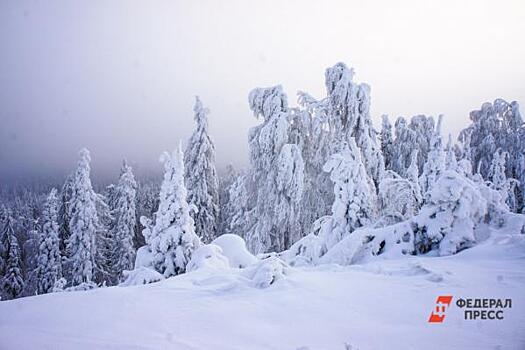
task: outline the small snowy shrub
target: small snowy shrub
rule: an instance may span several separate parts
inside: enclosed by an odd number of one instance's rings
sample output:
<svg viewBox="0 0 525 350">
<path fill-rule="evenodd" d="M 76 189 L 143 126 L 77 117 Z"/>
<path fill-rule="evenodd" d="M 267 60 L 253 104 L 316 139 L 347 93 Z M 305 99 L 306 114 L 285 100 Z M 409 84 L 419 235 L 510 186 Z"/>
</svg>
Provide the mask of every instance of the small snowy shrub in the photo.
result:
<svg viewBox="0 0 525 350">
<path fill-rule="evenodd" d="M 208 269 L 217 270 L 227 269 L 230 268 L 229 262 L 227 257 L 222 254 L 222 249 L 218 245 L 212 244 L 208 244 L 200 247 L 194 251 L 191 259 L 186 267 L 186 271 L 189 272 L 204 268 Z"/>
<path fill-rule="evenodd" d="M 282 260 L 276 257 L 269 257 L 271 258 L 264 259 L 244 270 L 243 271 L 245 276 L 251 280 L 255 287 L 260 288 L 267 288 L 276 282 L 276 281 L 285 279 L 287 274 L 289 273 L 289 266 Z"/>
<path fill-rule="evenodd" d="M 140 267 L 130 271 L 126 270 L 122 272 L 125 279 L 119 286 L 130 286 L 154 283 L 165 279 L 163 275 L 156 271 L 150 268 L 144 267 Z"/>
<path fill-rule="evenodd" d="M 86 291 L 98 288 L 97 284 L 91 281 L 87 282 L 84 282 L 80 284 L 67 288 L 64 290 L 68 292 L 75 291 Z"/>
<path fill-rule="evenodd" d="M 424 253 L 437 247 L 440 255 L 448 255 L 453 254 L 475 242 L 474 229 L 483 219 L 487 212 L 487 203 L 474 183 L 465 177 L 453 171 L 446 171 L 437 181 L 429 194 L 428 204 L 423 207 L 420 213 L 415 219 L 418 225 L 418 231 L 415 238 L 416 249 L 418 253 Z"/>
</svg>

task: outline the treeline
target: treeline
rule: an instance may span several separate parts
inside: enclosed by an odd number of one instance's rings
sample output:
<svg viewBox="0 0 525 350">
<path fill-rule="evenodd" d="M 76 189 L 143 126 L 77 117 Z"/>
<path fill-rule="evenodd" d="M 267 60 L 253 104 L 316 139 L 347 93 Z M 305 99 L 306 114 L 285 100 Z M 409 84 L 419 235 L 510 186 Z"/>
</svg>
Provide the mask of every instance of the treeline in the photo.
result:
<svg viewBox="0 0 525 350">
<path fill-rule="evenodd" d="M 299 91 L 297 107 L 291 107 L 281 86 L 254 89 L 249 96 L 250 108 L 261 123 L 249 131 L 250 167 L 242 173 L 231 168 L 219 179 L 215 163 L 215 147 L 208 131 L 207 110 L 197 97 L 194 109 L 196 128 L 184 149 L 162 155 L 165 172 L 162 184 L 151 182 L 137 183 L 130 166 L 124 163 L 117 183 L 96 193 L 90 180 L 90 152 L 82 149 L 77 167 L 60 188 L 48 188 L 40 184 L 35 188 L 24 188 L 15 192 L 3 191 L 0 212 L 0 286 L 3 299 L 67 290 L 78 290 L 120 284 L 136 266 L 146 266 L 167 277 L 183 273 L 193 251 L 224 233 L 242 235 L 253 253 L 281 252 L 287 249 L 311 262 L 322 257 L 331 247 L 364 228 L 376 229 L 411 223 L 405 231 L 412 248 L 406 252 L 417 255 L 437 248 L 443 254 L 454 253 L 476 241 L 471 231 L 482 221 L 491 222 L 494 212 L 486 208 L 495 203 L 511 213 L 523 212 L 525 204 L 525 127 L 516 102 L 508 103 L 499 99 L 470 114 L 471 124 L 460 133 L 456 144 L 449 138 L 445 143 L 440 128 L 443 119 L 420 115 L 407 120 L 401 116 L 393 123 L 384 115 L 380 131 L 374 128 L 370 114 L 370 90 L 369 85 L 354 83 L 352 70 L 339 63 L 325 72 L 326 96 L 320 100 Z M 467 193 L 485 203 L 485 207 L 462 203 L 468 215 L 458 221 L 457 196 L 442 197 L 439 191 Z M 458 237 L 446 234 L 460 221 L 467 224 L 468 234 Z M 453 218 L 430 235 L 429 221 L 437 217 Z M 380 234 L 392 236 L 399 234 L 387 230 Z"/>
</svg>

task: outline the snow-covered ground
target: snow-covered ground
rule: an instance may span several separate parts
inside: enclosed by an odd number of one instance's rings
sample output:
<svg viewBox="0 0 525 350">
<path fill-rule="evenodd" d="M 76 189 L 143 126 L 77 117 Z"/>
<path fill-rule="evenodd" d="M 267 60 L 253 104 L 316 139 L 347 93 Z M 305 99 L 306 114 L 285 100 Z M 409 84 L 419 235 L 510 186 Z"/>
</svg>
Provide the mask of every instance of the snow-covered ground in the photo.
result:
<svg viewBox="0 0 525 350">
<path fill-rule="evenodd" d="M 267 288 L 258 288 L 245 270 L 232 269 L 214 270 L 205 268 L 149 285 L 105 288 L 83 292 L 65 292 L 0 302 L 0 349 L 265 349 L 319 350 L 324 349 L 525 349 L 525 235 L 496 234 L 477 246 L 449 257 L 413 257 L 395 260 L 387 260 L 352 266 L 322 265 L 317 267 L 285 269 L 286 275 Z M 512 308 L 504 310 L 504 320 L 464 320 L 463 311 L 454 304 L 460 298 L 512 298 Z M 452 295 L 454 299 L 443 323 L 431 324 L 428 320 L 438 295 Z"/>
</svg>

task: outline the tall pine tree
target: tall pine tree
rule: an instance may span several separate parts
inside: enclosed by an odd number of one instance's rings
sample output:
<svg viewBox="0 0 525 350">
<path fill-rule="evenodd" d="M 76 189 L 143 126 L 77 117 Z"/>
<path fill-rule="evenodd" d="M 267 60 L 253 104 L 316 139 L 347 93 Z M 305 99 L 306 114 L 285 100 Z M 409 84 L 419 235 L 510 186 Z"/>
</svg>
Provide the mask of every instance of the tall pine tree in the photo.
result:
<svg viewBox="0 0 525 350">
<path fill-rule="evenodd" d="M 209 243 L 217 236 L 217 232 L 219 221 L 219 204 L 218 179 L 215 164 L 215 147 L 213 142 L 208 133 L 208 122 L 207 118 L 208 110 L 203 105 L 199 97 L 196 97 L 194 109 L 194 119 L 196 122 L 196 128 L 189 141 L 184 155 L 186 188 L 188 189 L 188 202 L 194 205 L 198 210 L 191 213 L 195 223 L 196 234 L 205 242 Z"/>
<path fill-rule="evenodd" d="M 161 156 L 160 161 L 164 163 L 165 172 L 160 194 L 160 200 L 159 207 L 154 216 L 154 222 L 146 217 L 141 217 L 141 222 L 144 227 L 143 233 L 148 247 L 153 257 L 153 266 L 155 270 L 167 277 L 185 272 L 187 264 L 191 258 L 193 251 L 199 247 L 201 243 L 199 238 L 195 233 L 195 226 L 190 214 L 190 206 L 187 202 L 187 192 L 184 182 L 184 167 L 182 150 L 180 149 L 170 154 L 166 152 Z"/>
<path fill-rule="evenodd" d="M 37 283 L 37 294 L 43 294 L 51 292 L 57 280 L 62 277 L 62 264 L 59 243 L 59 227 L 57 222 L 58 212 L 58 205 L 57 190 L 53 188 L 46 199 L 42 215 L 42 219 L 43 223 L 41 231 L 38 235 L 38 245 L 37 266 L 35 270 L 35 275 Z"/>
<path fill-rule="evenodd" d="M 70 218 L 69 226 L 70 230 L 70 236 L 67 242 L 68 262 L 70 266 L 70 274 L 69 278 L 71 285 L 78 285 L 84 283 L 88 283 L 93 281 L 95 249 L 95 237 L 96 233 L 99 228 L 99 222 L 96 205 L 97 200 L 97 196 L 92 187 L 90 176 L 90 155 L 87 149 L 80 150 L 80 159 L 74 175 L 72 187 L 72 194 L 69 207 L 68 214 Z"/>
</svg>

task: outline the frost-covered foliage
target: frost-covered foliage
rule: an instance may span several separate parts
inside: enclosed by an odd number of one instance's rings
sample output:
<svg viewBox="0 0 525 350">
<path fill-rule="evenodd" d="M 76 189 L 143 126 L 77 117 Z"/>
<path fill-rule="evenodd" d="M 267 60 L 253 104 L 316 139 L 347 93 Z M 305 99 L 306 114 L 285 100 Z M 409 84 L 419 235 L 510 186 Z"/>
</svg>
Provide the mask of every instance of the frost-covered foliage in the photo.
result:
<svg viewBox="0 0 525 350">
<path fill-rule="evenodd" d="M 90 155 L 87 149 L 80 150 L 80 158 L 77 169 L 74 174 L 72 186 L 72 194 L 68 209 L 70 236 L 67 241 L 68 260 L 70 267 L 68 271 L 70 275 L 68 279 L 72 285 L 91 282 L 93 278 L 95 251 L 95 236 L 100 226 L 96 205 L 98 198 L 92 187 L 90 176 Z"/>
<path fill-rule="evenodd" d="M 385 169 L 391 169 L 395 157 L 393 141 L 392 126 L 389 120 L 387 115 L 382 115 L 382 126 L 380 135 L 381 145 L 381 149 L 383 156 L 385 164 Z"/>
<path fill-rule="evenodd" d="M 221 210 L 221 213 L 227 213 L 228 223 L 225 229 L 225 232 L 230 233 L 237 234 L 241 236 L 246 236 L 246 228 L 253 226 L 248 222 L 252 217 L 250 213 L 252 203 L 250 200 L 250 196 L 247 188 L 247 184 L 249 179 L 246 175 L 239 174 L 229 188 L 228 193 L 229 200 L 225 209 Z"/>
<path fill-rule="evenodd" d="M 404 117 L 399 117 L 395 123 L 395 137 L 392 148 L 392 160 L 387 168 L 394 171 L 404 177 L 408 168 L 412 162 L 411 157 L 413 151 L 418 149 L 418 157 L 417 162 L 419 174 L 421 173 L 426 162 L 431 146 L 432 137 L 435 133 L 434 118 L 422 115 L 417 115 L 412 118 L 408 124 Z"/>
<path fill-rule="evenodd" d="M 218 189 L 219 185 L 217 173 L 215 166 L 215 147 L 211 138 L 208 133 L 208 122 L 207 118 L 208 110 L 204 108 L 200 99 L 196 97 L 194 109 L 194 116 L 197 126 L 189 141 L 184 155 L 185 173 L 185 183 L 188 190 L 188 202 L 199 209 L 191 213 L 195 223 L 195 229 L 197 234 L 204 242 L 209 243 L 216 237 L 219 223 L 219 196 Z"/>
<path fill-rule="evenodd" d="M 105 195 L 96 193 L 95 196 L 95 204 L 98 220 L 98 226 L 95 235 L 95 257 L 94 276 L 93 280 L 98 283 L 103 284 L 108 284 L 112 285 L 117 282 L 117 278 L 114 269 L 117 257 L 114 250 L 116 238 L 112 229 L 114 223 L 114 219 L 111 212 L 112 211 L 108 203 L 108 199 Z"/>
<path fill-rule="evenodd" d="M 489 201 L 497 203 L 497 192 L 491 190 L 483 184 L 479 184 L 454 171 L 445 171 L 435 184 L 429 195 L 429 199 L 417 215 L 399 223 L 379 228 L 368 226 L 356 230 L 331 246 L 326 243 L 326 233 L 321 230 L 317 231 L 296 243 L 283 256 L 294 265 L 328 263 L 352 264 L 377 255 L 388 256 L 401 256 L 405 254 L 423 254 L 434 250 L 440 255 L 450 255 L 470 246 L 476 242 L 476 229 L 487 221 L 495 207 L 490 208 Z M 504 212 L 492 213 L 501 217 Z M 495 194 L 496 197 L 486 200 Z"/>
<path fill-rule="evenodd" d="M 233 208 L 230 204 L 234 204 L 230 202 L 230 191 L 238 175 L 238 173 L 232 165 L 228 164 L 223 172 L 219 174 L 219 217 L 218 228 L 217 233 L 222 234 L 228 232 L 231 218 L 234 214 L 229 210 Z"/>
<path fill-rule="evenodd" d="M 294 242 L 301 238 L 301 227 L 299 223 L 300 217 L 299 215 L 300 203 L 304 189 L 304 165 L 300 150 L 298 146 L 294 144 L 285 144 L 282 148 L 277 161 L 277 175 L 276 179 L 277 185 L 277 200 L 275 214 L 276 214 L 277 224 L 280 229 L 277 236 L 278 246 L 283 249 L 289 246 Z M 279 235 L 280 231 L 283 234 Z"/>
<path fill-rule="evenodd" d="M 484 179 L 488 179 L 493 159 L 500 149 L 508 155 L 505 161 L 505 171 L 507 179 L 515 179 L 519 181 L 518 185 L 513 188 L 517 203 L 512 210 L 519 211 L 524 207 L 525 201 L 524 193 L 525 189 L 525 165 L 524 161 L 525 147 L 525 125 L 521 116 L 518 103 L 514 101 L 509 103 L 501 99 L 497 99 L 492 103 L 484 103 L 480 109 L 470 112 L 471 125 L 462 131 L 459 136 L 464 156 L 472 162 L 473 169 L 480 174 Z"/>
<path fill-rule="evenodd" d="M 3 241 L 3 246 L 5 250 L 5 264 L 2 278 L 0 282 L 1 282 L 2 291 L 5 298 L 13 299 L 19 296 L 22 292 L 24 288 L 24 282 L 21 265 L 21 254 L 17 238 L 14 231 L 13 224 L 14 220 L 9 211 L 5 219 L 1 237 Z"/>
<path fill-rule="evenodd" d="M 248 214 L 256 219 L 251 222 L 247 218 L 246 223 L 253 223 L 252 227 L 246 227 L 246 235 L 251 251 L 255 252 L 278 251 L 285 249 L 293 237 L 300 237 L 300 226 L 296 223 L 298 216 L 303 188 L 303 176 L 304 167 L 301 152 L 297 145 L 289 143 L 290 139 L 290 117 L 287 105 L 287 99 L 280 86 L 266 88 L 260 88 L 252 90 L 249 96 L 250 107 L 255 116 L 263 118 L 263 123 L 251 129 L 249 137 L 251 171 L 250 175 L 256 192 L 256 205 Z"/>
<path fill-rule="evenodd" d="M 329 172 L 331 179 L 334 183 L 334 189 L 335 199 L 332 209 L 332 214 L 333 226 L 331 235 L 332 239 L 339 240 L 346 234 L 350 233 L 357 228 L 372 223 L 376 217 L 375 204 L 376 199 L 373 187 L 364 167 L 359 150 L 351 137 L 348 144 L 343 144 L 341 152 L 333 155 L 325 165 L 324 171 Z"/>
<path fill-rule="evenodd" d="M 458 163 L 452 140 L 452 136 L 449 134 L 447 145 L 445 149 L 445 169 L 448 170 L 458 171 L 459 170 L 458 165 Z"/>
<path fill-rule="evenodd" d="M 43 222 L 41 231 L 38 235 L 38 244 L 37 267 L 35 271 L 35 275 L 37 282 L 37 293 L 42 294 L 52 292 L 56 282 L 62 277 L 62 264 L 60 252 L 58 217 L 58 204 L 57 191 L 54 187 L 47 197 L 42 215 Z"/>
<path fill-rule="evenodd" d="M 363 163 L 369 176 L 375 185 L 379 184 L 382 173 L 384 169 L 384 161 L 380 146 L 377 141 L 376 132 L 372 125 L 369 109 L 370 109 L 370 87 L 366 84 L 357 84 L 353 82 L 354 69 L 348 69 L 344 63 L 338 63 L 332 67 L 327 69 L 325 73 L 325 84 L 328 94 L 328 111 L 329 117 L 333 122 L 334 128 L 339 131 L 343 136 L 339 138 L 339 142 L 349 142 L 349 138 L 353 137 L 362 154 Z"/>
<path fill-rule="evenodd" d="M 135 231 L 136 219 L 136 195 L 137 185 L 131 168 L 125 161 L 121 170 L 121 174 L 117 185 L 114 190 L 114 200 L 112 212 L 112 216 L 114 217 L 113 230 L 115 262 L 113 266 L 113 270 L 116 276 L 119 280 L 124 270 L 131 270 L 134 264 L 135 258 L 135 249 L 133 245 L 133 239 Z"/>
<path fill-rule="evenodd" d="M 143 232 L 148 247 L 153 256 L 153 268 L 166 277 L 176 275 L 185 272 L 187 264 L 191 258 L 192 254 L 200 245 L 200 239 L 195 233 L 194 222 L 190 215 L 190 206 L 187 201 L 187 193 L 184 183 L 184 166 L 182 152 L 180 148 L 171 154 L 164 152 L 159 160 L 164 163 L 165 174 L 161 188 L 159 208 L 155 214 L 154 221 L 145 217 L 141 217 L 141 223 L 145 228 Z"/>
<path fill-rule="evenodd" d="M 60 248 L 61 254 L 63 258 L 67 258 L 67 251 L 66 247 L 70 234 L 70 230 L 69 226 L 70 222 L 69 209 L 71 200 L 73 195 L 74 174 L 70 174 L 66 179 L 62 187 L 60 194 L 60 203 L 58 216 L 59 230 L 60 244 Z"/>
<path fill-rule="evenodd" d="M 375 208 L 376 198 L 373 185 L 367 174 L 361 159 L 361 154 L 352 137 L 348 144 L 343 144 L 340 152 L 333 155 L 325 165 L 324 170 L 330 173 L 330 177 L 334 183 L 335 200 L 332 207 L 332 215 L 321 218 L 313 224 L 313 232 L 293 245 L 290 249 L 296 255 L 306 256 L 309 261 L 316 260 L 345 237 L 361 226 L 372 224 L 377 215 Z"/>
<path fill-rule="evenodd" d="M 418 230 L 415 237 L 415 248 L 417 253 L 424 253 L 438 247 L 440 256 L 453 254 L 475 242 L 474 229 L 484 218 L 487 213 L 487 203 L 480 192 L 475 183 L 453 171 L 445 171 L 429 192 L 428 203 L 422 208 L 420 213 L 414 221 L 418 224 Z"/>
<path fill-rule="evenodd" d="M 424 165 L 419 181 L 424 200 L 428 200 L 429 195 L 432 190 L 434 185 L 437 181 L 445 169 L 445 153 L 443 147 L 440 131 L 440 127 L 442 119 L 440 115 L 436 129 L 431 138 L 430 150 L 428 154 L 428 157 Z"/>
<path fill-rule="evenodd" d="M 501 195 L 502 199 L 513 212 L 517 211 L 518 207 L 516 196 L 516 189 L 520 183 L 514 179 L 507 179 L 506 172 L 506 160 L 509 154 L 498 149 L 493 157 L 490 169 L 489 168 L 488 178 L 491 188 L 498 191 Z"/>
<path fill-rule="evenodd" d="M 379 186 L 379 198 L 382 220 L 383 218 L 383 223 L 390 224 L 406 220 L 415 215 L 419 209 L 421 198 L 419 190 L 414 183 L 407 179 L 402 178 L 396 173 L 387 169 Z"/>
</svg>

